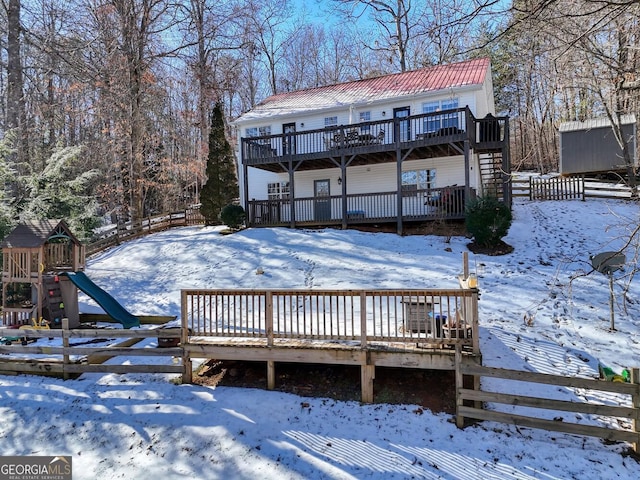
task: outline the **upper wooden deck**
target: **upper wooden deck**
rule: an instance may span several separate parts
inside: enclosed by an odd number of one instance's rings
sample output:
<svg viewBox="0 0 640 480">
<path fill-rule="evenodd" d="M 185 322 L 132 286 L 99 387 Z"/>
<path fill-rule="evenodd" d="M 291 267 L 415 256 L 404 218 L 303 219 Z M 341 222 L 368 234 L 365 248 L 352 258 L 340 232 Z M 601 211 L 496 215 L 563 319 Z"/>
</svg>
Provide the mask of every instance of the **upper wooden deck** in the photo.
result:
<svg viewBox="0 0 640 480">
<path fill-rule="evenodd" d="M 347 157 L 349 166 L 366 165 L 397 161 L 397 152 L 402 152 L 403 160 L 418 159 L 462 155 L 465 150 L 465 143 L 477 153 L 503 152 L 508 144 L 508 117 L 474 118 L 469 107 L 443 111 L 333 127 L 246 138 L 241 138 L 241 152 L 243 165 L 275 172 L 283 172 L 282 163 L 294 162 L 296 171 L 336 168 L 341 157 Z"/>
</svg>

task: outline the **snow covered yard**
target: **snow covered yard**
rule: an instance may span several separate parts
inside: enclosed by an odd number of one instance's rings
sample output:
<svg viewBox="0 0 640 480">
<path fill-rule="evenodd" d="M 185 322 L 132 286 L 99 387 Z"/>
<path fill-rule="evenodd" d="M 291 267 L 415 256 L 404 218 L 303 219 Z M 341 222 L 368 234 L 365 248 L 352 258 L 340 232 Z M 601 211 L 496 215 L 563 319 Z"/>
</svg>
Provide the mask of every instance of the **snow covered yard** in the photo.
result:
<svg viewBox="0 0 640 480">
<path fill-rule="evenodd" d="M 559 434 L 486 422 L 458 431 L 449 415 L 432 413 L 415 405 L 370 405 L 247 389 L 178 385 L 172 375 L 85 375 L 73 381 L 24 376 L 0 377 L 0 450 L 3 455 L 72 455 L 74 478 L 295 478 L 465 478 L 564 479 L 569 478 L 640 478 L 639 462 L 624 455 L 626 444 L 606 445 L 598 439 Z M 638 205 L 624 201 L 518 202 L 514 206 L 514 223 L 505 241 L 515 248 L 512 254 L 500 257 L 469 255 L 480 280 L 480 340 L 484 365 L 595 378 L 599 361 L 619 371 L 625 366 L 640 366 L 640 289 L 633 280 L 622 303 L 623 277 L 616 285 L 616 332 L 609 332 L 609 280 L 603 274 L 579 275 L 590 270 L 589 255 L 621 247 L 640 220 Z M 89 260 L 87 274 L 135 314 L 180 315 L 180 288 L 454 288 L 468 239 L 369 233 L 335 230 L 250 229 L 230 236 L 218 235 L 217 229 L 194 227 L 166 231 L 116 247 Z M 597 399 L 584 392 L 556 388 L 547 395 L 567 400 L 581 394 L 597 402 L 614 403 L 620 400 L 608 395 Z M 627 250 L 630 265 L 619 276 L 628 275 L 636 265 L 634 249 Z M 86 296 L 80 298 L 82 311 L 100 311 Z M 599 418 L 577 420 L 597 424 Z"/>
</svg>

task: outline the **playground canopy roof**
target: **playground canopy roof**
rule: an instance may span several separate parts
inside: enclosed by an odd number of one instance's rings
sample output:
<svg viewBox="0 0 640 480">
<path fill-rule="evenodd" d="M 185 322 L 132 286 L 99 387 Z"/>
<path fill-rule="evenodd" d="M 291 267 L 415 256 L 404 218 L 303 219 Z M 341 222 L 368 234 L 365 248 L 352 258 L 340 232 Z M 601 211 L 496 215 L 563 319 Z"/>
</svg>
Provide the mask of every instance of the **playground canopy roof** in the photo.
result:
<svg viewBox="0 0 640 480">
<path fill-rule="evenodd" d="M 32 220 L 26 221 L 18 225 L 0 244 L 0 248 L 38 248 L 51 240 L 58 238 L 62 238 L 67 239 L 76 244 L 80 244 L 79 240 L 73 235 L 68 226 L 63 220 L 53 219 L 47 219 L 43 220 Z"/>
</svg>

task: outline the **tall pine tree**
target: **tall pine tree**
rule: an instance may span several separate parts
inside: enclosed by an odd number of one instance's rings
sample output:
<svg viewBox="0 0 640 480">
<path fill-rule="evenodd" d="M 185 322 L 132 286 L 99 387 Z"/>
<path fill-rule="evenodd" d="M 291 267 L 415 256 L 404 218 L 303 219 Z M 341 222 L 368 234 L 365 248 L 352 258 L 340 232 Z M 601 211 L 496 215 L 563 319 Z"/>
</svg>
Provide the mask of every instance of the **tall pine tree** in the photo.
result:
<svg viewBox="0 0 640 480">
<path fill-rule="evenodd" d="M 210 116 L 211 124 L 208 145 L 208 155 L 206 173 L 208 178 L 201 192 L 201 212 L 204 216 L 206 225 L 220 224 L 219 215 L 223 207 L 233 202 L 239 195 L 235 164 L 235 158 L 231 147 L 225 136 L 225 124 L 223 114 L 222 104 L 217 102 Z"/>
</svg>

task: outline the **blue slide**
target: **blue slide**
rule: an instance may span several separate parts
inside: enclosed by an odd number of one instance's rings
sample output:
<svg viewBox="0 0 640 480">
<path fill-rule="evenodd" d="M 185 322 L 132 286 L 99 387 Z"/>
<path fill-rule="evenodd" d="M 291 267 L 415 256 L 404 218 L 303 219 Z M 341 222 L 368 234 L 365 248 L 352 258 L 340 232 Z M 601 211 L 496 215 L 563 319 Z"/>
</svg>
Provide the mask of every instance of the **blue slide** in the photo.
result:
<svg viewBox="0 0 640 480">
<path fill-rule="evenodd" d="M 133 327 L 140 326 L 140 322 L 138 318 L 130 313 L 107 292 L 97 285 L 82 272 L 66 272 L 65 274 L 72 282 L 79 289 L 96 301 L 110 317 L 119 322 L 127 329 Z"/>
</svg>

